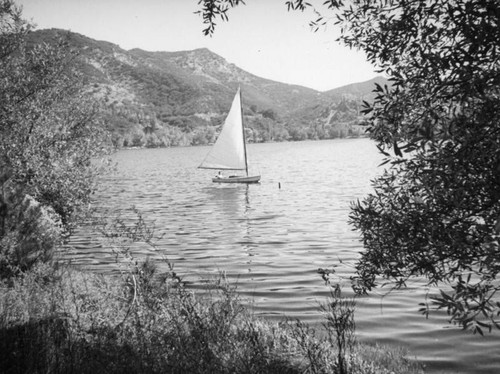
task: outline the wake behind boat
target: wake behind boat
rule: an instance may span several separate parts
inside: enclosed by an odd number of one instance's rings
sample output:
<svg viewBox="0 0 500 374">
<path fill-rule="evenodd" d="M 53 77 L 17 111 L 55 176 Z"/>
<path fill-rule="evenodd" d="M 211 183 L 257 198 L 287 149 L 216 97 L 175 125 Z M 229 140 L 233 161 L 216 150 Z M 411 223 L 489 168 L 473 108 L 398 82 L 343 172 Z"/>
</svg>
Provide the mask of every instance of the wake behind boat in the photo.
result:
<svg viewBox="0 0 500 374">
<path fill-rule="evenodd" d="M 220 183 L 258 183 L 260 180 L 260 175 L 250 176 L 248 172 L 248 164 L 241 103 L 241 91 L 239 87 L 232 104 L 221 131 L 215 143 L 199 167 L 205 169 L 232 170 L 245 170 L 246 175 L 232 175 L 227 177 L 222 175 L 221 173 L 212 179 L 213 182 Z"/>
</svg>

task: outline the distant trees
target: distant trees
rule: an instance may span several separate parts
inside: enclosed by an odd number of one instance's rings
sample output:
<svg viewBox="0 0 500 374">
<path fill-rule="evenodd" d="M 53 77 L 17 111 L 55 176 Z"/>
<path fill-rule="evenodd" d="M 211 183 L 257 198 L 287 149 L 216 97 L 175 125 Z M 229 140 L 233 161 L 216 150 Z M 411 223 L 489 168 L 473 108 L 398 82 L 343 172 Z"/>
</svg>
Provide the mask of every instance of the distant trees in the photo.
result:
<svg viewBox="0 0 500 374">
<path fill-rule="evenodd" d="M 45 44 L 29 45 L 26 38 L 32 27 L 22 19 L 20 11 L 11 0 L 0 0 L 0 242 L 0 277 L 30 266 L 39 259 L 48 259 L 63 234 L 71 229 L 83 212 L 93 191 L 97 168 L 91 163 L 94 157 L 102 154 L 106 148 L 106 136 L 99 121 L 96 108 L 81 88 L 79 77 L 73 68 L 75 56 L 67 47 L 63 38 L 51 46 Z"/>
<path fill-rule="evenodd" d="M 361 233 L 365 249 L 357 265 L 357 277 L 353 279 L 353 287 L 360 292 L 367 292 L 387 280 L 397 287 L 403 287 L 411 277 L 425 277 L 430 285 L 438 285 L 441 293 L 431 296 L 431 303 L 422 303 L 422 312 L 427 314 L 433 308 L 447 310 L 451 322 L 480 333 L 485 329 L 500 328 L 500 247 L 500 4 L 498 0 L 360 1 L 345 2 L 332 0 L 319 3 L 292 0 L 286 2 L 289 10 L 305 10 L 314 8 L 316 17 L 310 25 L 317 29 L 333 18 L 343 31 L 340 40 L 350 47 L 362 50 L 370 61 L 390 78 L 391 86 L 377 86 L 375 102 L 366 105 L 364 112 L 368 115 L 368 131 L 385 157 L 386 172 L 374 181 L 374 192 L 353 206 L 350 220 Z M 227 10 L 239 3 L 227 0 L 201 1 L 207 35 L 213 32 L 216 18 L 227 19 Z"/>
<path fill-rule="evenodd" d="M 213 117 L 208 121 L 195 116 L 176 116 L 164 117 L 152 126 L 148 124 L 139 123 L 136 117 L 122 117 L 118 111 L 115 117 L 109 118 L 110 128 L 113 144 L 117 147 L 166 147 L 175 146 L 206 145 L 214 142 L 224 118 L 223 114 Z M 245 125 L 248 131 L 247 140 L 254 143 L 277 141 L 292 141 L 328 139 L 365 136 L 365 127 L 358 124 L 358 120 L 347 120 L 344 114 L 339 114 L 329 123 L 325 123 L 326 118 L 314 120 L 306 118 L 302 119 L 294 119 L 286 121 L 279 119 L 272 119 L 262 113 L 252 113 L 245 115 Z"/>
<path fill-rule="evenodd" d="M 264 118 L 268 118 L 272 120 L 276 120 L 278 116 L 277 115 L 275 111 L 271 109 L 267 109 L 261 112 L 261 113 Z"/>
</svg>

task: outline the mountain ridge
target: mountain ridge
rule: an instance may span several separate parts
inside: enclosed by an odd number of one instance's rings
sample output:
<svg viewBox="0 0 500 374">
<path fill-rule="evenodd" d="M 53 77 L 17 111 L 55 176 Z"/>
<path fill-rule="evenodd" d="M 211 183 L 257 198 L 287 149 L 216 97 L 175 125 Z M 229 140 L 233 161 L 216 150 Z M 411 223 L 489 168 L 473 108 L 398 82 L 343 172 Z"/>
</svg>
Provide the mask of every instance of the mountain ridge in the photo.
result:
<svg viewBox="0 0 500 374">
<path fill-rule="evenodd" d="M 314 89 L 259 77 L 236 66 L 207 48 L 173 52 L 161 51 L 151 52 L 136 48 L 127 51 L 116 44 L 106 41 L 99 41 L 77 33 L 55 29 L 45 29 L 32 32 L 29 39 L 34 43 L 50 43 L 60 35 L 64 35 L 71 47 L 80 53 L 78 68 L 85 78 L 89 92 L 101 101 L 103 114 L 107 120 L 116 146 L 163 146 L 207 144 L 213 142 L 238 86 L 242 87 L 244 112 L 247 129 L 247 139 L 252 142 L 317 139 L 345 136 L 359 136 L 364 134 L 359 108 L 361 101 L 373 96 L 374 81 L 383 82 L 384 78 L 378 77 L 366 82 L 356 83 L 321 92 Z"/>
</svg>

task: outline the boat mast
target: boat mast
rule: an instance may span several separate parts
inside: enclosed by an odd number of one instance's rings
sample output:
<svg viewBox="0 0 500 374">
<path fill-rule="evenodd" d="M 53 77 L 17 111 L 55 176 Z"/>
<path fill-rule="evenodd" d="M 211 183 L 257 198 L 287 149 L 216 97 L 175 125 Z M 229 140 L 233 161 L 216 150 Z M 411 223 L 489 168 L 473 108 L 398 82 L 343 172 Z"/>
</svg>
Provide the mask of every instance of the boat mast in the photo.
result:
<svg viewBox="0 0 500 374">
<path fill-rule="evenodd" d="M 248 171 L 247 154 L 246 145 L 245 128 L 243 120 L 243 110 L 241 92 L 241 88 L 240 86 L 238 91 L 240 96 L 240 111 L 242 127 L 243 144 L 244 148 L 245 168 L 246 172 L 246 176 L 248 176 Z"/>
</svg>

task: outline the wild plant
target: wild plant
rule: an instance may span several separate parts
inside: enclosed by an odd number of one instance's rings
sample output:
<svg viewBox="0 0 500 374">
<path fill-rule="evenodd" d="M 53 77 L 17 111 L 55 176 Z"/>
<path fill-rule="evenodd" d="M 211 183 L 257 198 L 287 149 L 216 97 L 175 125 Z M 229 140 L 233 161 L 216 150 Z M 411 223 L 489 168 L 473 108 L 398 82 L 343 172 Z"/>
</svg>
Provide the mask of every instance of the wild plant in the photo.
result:
<svg viewBox="0 0 500 374">
<path fill-rule="evenodd" d="M 358 349 L 350 332 L 354 331 L 351 306 L 338 294 L 324 307 L 326 318 L 324 329 L 328 334 L 320 333 L 302 321 L 287 321 L 277 324 L 258 318 L 246 307 L 237 292 L 237 285 L 229 283 L 223 271 L 216 278 L 199 281 L 205 287 L 196 292 L 174 272 L 171 263 L 161 268 L 154 259 L 138 260 L 134 254 L 134 240 L 154 246 L 155 235 L 151 224 L 142 219 L 120 218 L 104 227 L 116 256 L 121 271 L 120 276 L 78 271 L 70 266 L 55 267 L 48 264 L 39 264 L 0 285 L 0 365 L 5 373 L 67 373 L 93 373 L 97 372 L 120 373 L 291 373 L 390 373 L 383 367 L 410 368 L 393 372 L 418 373 L 399 356 L 388 358 L 382 367 L 375 364 L 384 351 L 365 347 Z"/>
<path fill-rule="evenodd" d="M 330 297 L 327 302 L 320 305 L 320 309 L 323 313 L 325 318 L 323 325 L 326 331 L 328 339 L 331 345 L 337 348 L 336 372 L 340 374 L 346 374 L 350 372 L 349 367 L 349 355 L 353 352 L 355 344 L 355 328 L 354 313 L 356 304 L 354 298 L 346 298 L 341 295 L 341 287 L 337 285 L 331 288 L 330 293 Z"/>
<path fill-rule="evenodd" d="M 13 177 L 3 168 L 0 172 L 0 278 L 8 278 L 31 267 L 38 262 L 46 262 L 52 260 L 55 248 L 59 244 L 62 231 L 62 226 L 59 218 L 52 208 L 42 205 L 26 192 L 21 186 L 14 182 Z M 0 162 L 0 170 L 5 166 Z"/>
</svg>

